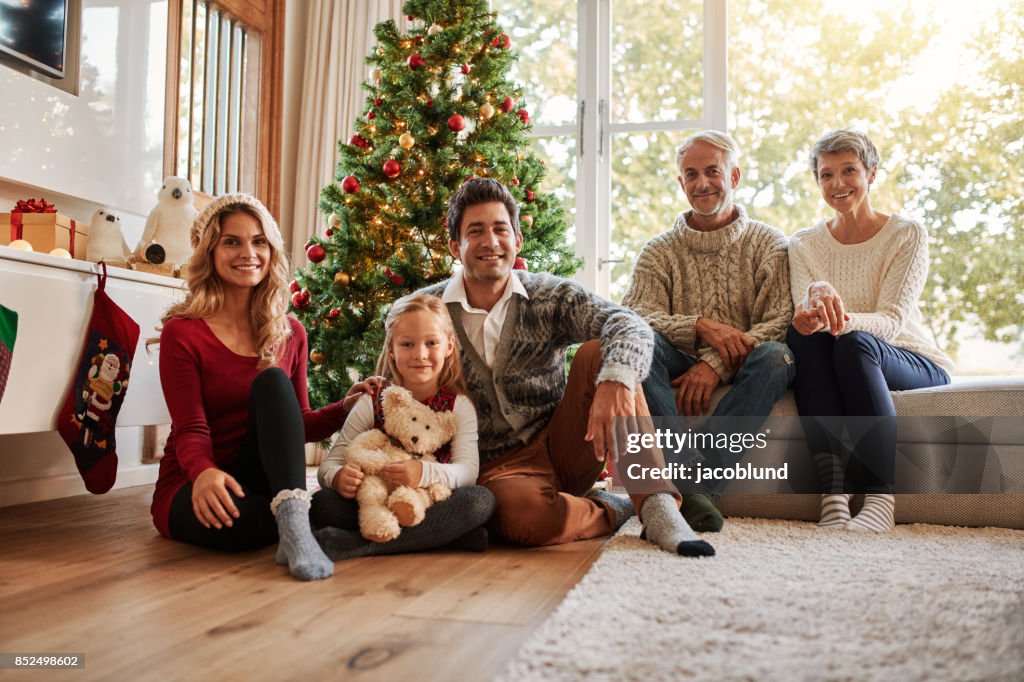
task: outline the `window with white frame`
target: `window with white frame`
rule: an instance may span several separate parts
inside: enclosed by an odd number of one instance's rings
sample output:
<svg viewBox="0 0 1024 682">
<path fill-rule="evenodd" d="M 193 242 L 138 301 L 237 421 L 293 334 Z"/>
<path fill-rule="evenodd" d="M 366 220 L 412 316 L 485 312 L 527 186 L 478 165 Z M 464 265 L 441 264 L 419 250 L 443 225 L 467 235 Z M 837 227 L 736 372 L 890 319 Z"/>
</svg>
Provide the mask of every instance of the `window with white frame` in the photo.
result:
<svg viewBox="0 0 1024 682">
<path fill-rule="evenodd" d="M 547 162 L 549 186 L 562 197 L 568 218 L 573 227 L 577 253 L 585 258 L 585 268 L 577 277 L 589 288 L 617 299 L 623 295 L 638 252 L 650 238 L 669 228 L 681 205 L 673 160 L 674 148 L 693 130 L 725 127 L 725 72 L 724 3 L 720 0 L 579 0 L 576 4 L 549 0 L 494 0 L 493 7 L 521 55 L 511 77 L 525 84 L 528 104 L 535 111 L 533 132 L 538 151 Z"/>
</svg>

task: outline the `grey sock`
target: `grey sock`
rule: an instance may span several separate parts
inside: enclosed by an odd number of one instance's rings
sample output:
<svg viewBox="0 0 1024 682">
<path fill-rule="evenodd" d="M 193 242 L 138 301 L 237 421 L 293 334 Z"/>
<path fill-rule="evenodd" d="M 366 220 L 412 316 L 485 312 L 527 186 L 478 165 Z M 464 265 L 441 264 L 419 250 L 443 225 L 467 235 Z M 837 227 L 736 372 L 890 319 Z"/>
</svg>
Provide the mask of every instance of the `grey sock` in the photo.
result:
<svg viewBox="0 0 1024 682">
<path fill-rule="evenodd" d="M 334 567 L 332 562 L 322 551 L 312 533 L 309 517 L 309 497 L 304 490 L 278 492 L 271 505 L 275 515 L 279 534 L 279 544 L 276 559 L 279 564 L 287 564 L 290 572 L 297 579 L 306 581 L 326 578 L 332 576 Z"/>
<path fill-rule="evenodd" d="M 644 533 L 642 537 L 666 551 L 685 556 L 712 556 L 716 553 L 710 544 L 700 539 L 688 525 L 676 506 L 674 497 L 666 493 L 650 495 L 644 502 L 640 512 L 641 520 L 644 526 Z"/>
<path fill-rule="evenodd" d="M 336 561 L 368 556 L 392 554 L 441 549 L 486 523 L 494 512 L 495 502 L 493 494 L 483 486 L 470 486 L 455 489 L 449 499 L 435 504 L 428 509 L 423 522 L 413 527 L 403 528 L 401 534 L 393 540 L 382 543 L 376 543 L 365 539 L 357 532 L 330 527 L 321 529 L 315 533 L 316 539 L 328 557 Z"/>
<path fill-rule="evenodd" d="M 631 500 L 602 490 L 593 490 L 586 496 L 602 503 L 612 511 L 612 519 L 613 533 L 618 531 L 625 522 L 635 514 Z"/>
</svg>

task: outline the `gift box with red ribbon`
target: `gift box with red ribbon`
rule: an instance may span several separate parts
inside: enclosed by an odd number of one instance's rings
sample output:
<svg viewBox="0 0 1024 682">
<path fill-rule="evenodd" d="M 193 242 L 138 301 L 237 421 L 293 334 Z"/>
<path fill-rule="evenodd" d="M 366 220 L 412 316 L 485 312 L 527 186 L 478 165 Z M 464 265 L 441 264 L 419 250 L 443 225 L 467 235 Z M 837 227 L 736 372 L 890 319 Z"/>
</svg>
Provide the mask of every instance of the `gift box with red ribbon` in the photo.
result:
<svg viewBox="0 0 1024 682">
<path fill-rule="evenodd" d="M 88 226 L 58 213 L 53 205 L 43 199 L 20 200 L 9 213 L 0 213 L 0 245 L 6 245 L 13 241 L 20 239 L 28 241 L 36 252 L 47 253 L 56 248 L 66 249 L 76 259 L 85 259 Z"/>
</svg>

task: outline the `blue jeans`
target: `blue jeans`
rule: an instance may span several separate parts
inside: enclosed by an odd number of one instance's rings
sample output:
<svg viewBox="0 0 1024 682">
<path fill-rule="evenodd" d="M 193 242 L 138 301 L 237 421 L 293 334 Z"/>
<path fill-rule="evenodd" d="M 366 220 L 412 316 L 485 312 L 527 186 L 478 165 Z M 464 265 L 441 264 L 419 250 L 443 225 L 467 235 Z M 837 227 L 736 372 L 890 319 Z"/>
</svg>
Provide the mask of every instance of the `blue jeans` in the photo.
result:
<svg viewBox="0 0 1024 682">
<path fill-rule="evenodd" d="M 889 493 L 893 490 L 896 444 L 896 414 L 890 390 L 909 390 L 948 384 L 950 380 L 946 372 L 929 360 L 912 352 L 891 345 L 865 332 L 851 332 L 837 337 L 821 332 L 803 336 L 790 325 L 787 334 L 787 342 L 796 357 L 798 372 L 794 385 L 795 397 L 809 450 L 815 460 L 822 492 L 864 491 L 870 493 Z M 849 466 L 844 470 L 842 464 L 845 452 L 841 437 L 844 423 L 854 446 Z"/>
<path fill-rule="evenodd" d="M 784 344 L 770 341 L 761 343 L 752 350 L 733 380 L 731 389 L 718 404 L 713 413 L 713 417 L 728 417 L 729 419 L 714 420 L 722 433 L 753 433 L 761 427 L 776 402 L 788 388 L 797 371 L 792 354 Z M 670 383 L 697 363 L 699 359 L 682 353 L 660 334 L 655 333 L 655 345 L 650 373 L 642 384 L 652 417 L 679 417 L 676 404 L 676 391 Z M 666 461 L 689 465 L 696 459 L 703 459 L 708 467 L 737 464 L 746 452 L 736 454 L 717 449 L 701 452 L 691 449 L 683 452 L 665 452 Z M 721 487 L 709 490 L 699 490 L 689 482 L 675 480 L 676 487 L 683 493 L 708 492 L 714 495 L 721 494 Z"/>
</svg>

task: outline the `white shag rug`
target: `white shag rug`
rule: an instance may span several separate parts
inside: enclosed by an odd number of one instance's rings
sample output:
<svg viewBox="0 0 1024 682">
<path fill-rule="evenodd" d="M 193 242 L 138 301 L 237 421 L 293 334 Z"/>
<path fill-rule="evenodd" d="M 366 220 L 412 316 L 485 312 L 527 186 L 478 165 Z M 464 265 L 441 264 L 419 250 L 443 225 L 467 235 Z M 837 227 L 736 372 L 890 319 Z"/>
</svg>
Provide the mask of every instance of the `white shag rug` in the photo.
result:
<svg viewBox="0 0 1024 682">
<path fill-rule="evenodd" d="M 722 533 L 703 536 L 716 547 L 717 557 L 694 559 L 670 555 L 639 539 L 640 525 L 635 517 L 608 543 L 588 573 L 541 628 L 529 638 L 502 676 L 506 681 L 541 680 L 704 680 L 1024 680 L 1024 531 L 904 525 L 885 535 L 862 535 L 840 530 L 823 530 L 810 523 L 772 520 L 728 519 Z"/>
</svg>

